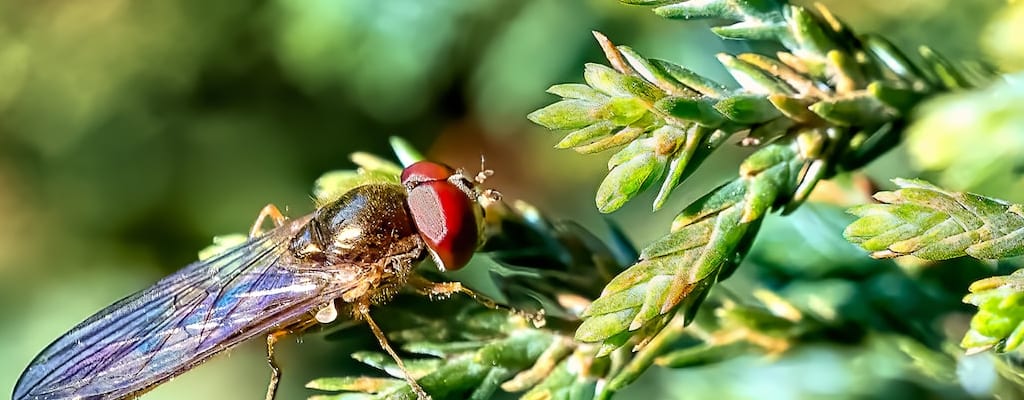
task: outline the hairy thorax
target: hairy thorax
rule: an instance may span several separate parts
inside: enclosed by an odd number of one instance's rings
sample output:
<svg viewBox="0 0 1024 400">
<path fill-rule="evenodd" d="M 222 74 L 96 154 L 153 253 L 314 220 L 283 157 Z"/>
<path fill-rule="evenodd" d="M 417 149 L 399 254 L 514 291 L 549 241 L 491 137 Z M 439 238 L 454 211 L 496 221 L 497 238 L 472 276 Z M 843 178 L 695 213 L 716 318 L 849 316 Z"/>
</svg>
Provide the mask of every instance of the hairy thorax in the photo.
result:
<svg viewBox="0 0 1024 400">
<path fill-rule="evenodd" d="M 293 257 L 316 263 L 325 269 L 352 270 L 359 279 L 341 298 L 346 302 L 353 302 L 362 299 L 377 303 L 390 299 L 405 282 L 413 267 L 425 254 L 423 242 L 420 238 L 406 204 L 406 194 L 403 187 L 392 184 L 371 184 L 355 187 L 336 200 L 318 209 L 307 223 L 296 234 L 289 245 Z"/>
</svg>

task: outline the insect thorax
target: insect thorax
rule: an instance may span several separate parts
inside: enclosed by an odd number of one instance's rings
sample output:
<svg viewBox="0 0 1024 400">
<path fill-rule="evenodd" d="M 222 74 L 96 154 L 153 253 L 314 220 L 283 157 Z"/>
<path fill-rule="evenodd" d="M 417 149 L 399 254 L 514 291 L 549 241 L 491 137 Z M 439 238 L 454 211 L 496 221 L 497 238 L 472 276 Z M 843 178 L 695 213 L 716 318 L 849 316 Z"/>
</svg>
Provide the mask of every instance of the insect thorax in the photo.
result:
<svg viewBox="0 0 1024 400">
<path fill-rule="evenodd" d="M 320 263 L 326 267 L 335 266 L 380 266 L 381 279 L 387 279 L 389 275 L 399 275 L 403 279 L 423 252 L 423 245 L 407 209 L 405 189 L 400 185 L 380 183 L 357 186 L 344 194 L 336 200 L 316 210 L 308 223 L 298 231 L 292 240 L 290 249 L 295 257 Z"/>
</svg>

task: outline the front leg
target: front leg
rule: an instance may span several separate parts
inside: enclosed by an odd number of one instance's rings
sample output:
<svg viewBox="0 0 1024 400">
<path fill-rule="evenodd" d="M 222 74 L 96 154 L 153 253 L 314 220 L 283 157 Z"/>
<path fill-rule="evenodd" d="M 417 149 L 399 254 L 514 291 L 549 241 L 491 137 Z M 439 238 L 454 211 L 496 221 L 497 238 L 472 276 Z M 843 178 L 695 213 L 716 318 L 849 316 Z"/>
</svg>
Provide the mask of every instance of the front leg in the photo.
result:
<svg viewBox="0 0 1024 400">
<path fill-rule="evenodd" d="M 545 319 L 543 310 L 535 312 L 529 312 L 517 309 L 500 303 L 482 294 L 476 292 L 464 286 L 459 282 L 444 282 L 440 283 L 431 281 L 413 273 L 408 282 L 415 289 L 417 293 L 428 297 L 432 299 L 446 299 L 458 293 L 464 294 L 480 304 L 491 309 L 507 311 L 525 318 L 531 321 L 537 327 L 542 327 L 545 323 Z"/>
<path fill-rule="evenodd" d="M 417 381 L 406 367 L 403 361 L 393 349 L 383 331 L 370 316 L 368 303 L 359 303 L 354 306 L 355 315 L 367 322 L 373 334 L 377 339 L 380 345 L 393 359 L 398 367 L 402 372 L 405 379 L 412 390 L 419 400 L 431 400 L 431 398 Z"/>
</svg>

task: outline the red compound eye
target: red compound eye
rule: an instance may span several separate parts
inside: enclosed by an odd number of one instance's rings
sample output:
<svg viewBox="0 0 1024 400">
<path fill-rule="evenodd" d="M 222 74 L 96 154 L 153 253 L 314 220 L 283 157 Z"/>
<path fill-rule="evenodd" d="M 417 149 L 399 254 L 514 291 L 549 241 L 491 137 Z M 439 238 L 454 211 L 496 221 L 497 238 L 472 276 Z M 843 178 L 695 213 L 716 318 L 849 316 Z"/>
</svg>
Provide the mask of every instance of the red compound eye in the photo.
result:
<svg viewBox="0 0 1024 400">
<path fill-rule="evenodd" d="M 401 175 L 401 182 L 408 187 L 421 183 L 431 181 L 444 181 L 456 173 L 455 170 L 445 165 L 428 161 L 419 161 L 405 168 Z"/>
<path fill-rule="evenodd" d="M 409 208 L 421 237 L 425 242 L 441 270 L 456 270 L 465 267 L 479 244 L 479 229 L 480 207 L 471 191 L 469 180 L 463 180 L 464 186 L 457 185 L 448 179 L 457 173 L 445 165 L 421 160 L 404 169 L 401 178 L 408 191 L 408 202 Z"/>
</svg>

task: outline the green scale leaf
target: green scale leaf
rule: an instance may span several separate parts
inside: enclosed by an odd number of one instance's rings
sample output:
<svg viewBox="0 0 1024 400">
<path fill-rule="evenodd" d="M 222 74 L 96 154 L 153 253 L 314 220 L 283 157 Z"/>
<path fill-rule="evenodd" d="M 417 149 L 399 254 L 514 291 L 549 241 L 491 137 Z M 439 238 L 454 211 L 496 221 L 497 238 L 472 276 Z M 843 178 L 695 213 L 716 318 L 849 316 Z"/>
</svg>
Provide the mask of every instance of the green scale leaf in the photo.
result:
<svg viewBox="0 0 1024 400">
<path fill-rule="evenodd" d="M 971 293 L 964 297 L 964 302 L 977 306 L 979 310 L 971 320 L 970 329 L 963 337 L 961 344 L 970 354 L 992 349 L 1001 352 L 1011 352 L 1019 350 L 1024 338 L 1024 270 L 1019 270 L 1010 275 L 993 277 L 977 281 L 969 287 Z"/>
<path fill-rule="evenodd" d="M 680 315 L 682 327 L 689 323 L 715 283 L 730 276 L 745 255 L 766 213 L 777 208 L 790 213 L 806 200 L 817 183 L 843 170 L 858 168 L 893 146 L 908 115 L 925 98 L 966 84 L 953 73 L 958 68 L 928 51 L 920 68 L 883 39 L 869 36 L 862 40 L 821 6 L 817 13 L 776 0 L 727 0 L 687 1 L 626 1 L 655 7 L 655 13 L 670 18 L 708 18 L 732 24 L 712 29 L 723 38 L 775 41 L 786 49 L 772 56 L 756 54 L 718 55 L 718 59 L 741 87 L 732 90 L 670 62 L 647 59 L 627 46 L 615 46 L 601 34 L 595 34 L 612 68 L 587 65 L 584 85 L 557 85 L 548 90 L 564 99 L 530 115 L 531 120 L 550 129 L 571 131 L 555 146 L 588 153 L 622 147 L 608 160 L 609 172 L 597 191 L 596 202 L 600 212 L 614 212 L 644 190 L 661 183 L 653 208 L 659 210 L 673 190 L 712 152 L 738 133 L 747 135 L 739 142 L 757 150 L 739 166 L 739 176 L 684 209 L 673 221 L 671 233 L 647 246 L 636 263 L 612 279 L 584 314 L 575 339 L 600 344 L 599 355 L 607 355 L 630 343 L 639 349 L 656 338 Z M 902 230 L 885 233 L 898 238 Z M 561 113 L 582 113 L 572 117 Z"/>
<path fill-rule="evenodd" d="M 766 213 L 797 186 L 803 162 L 798 156 L 793 144 L 781 143 L 766 147 L 750 157 L 745 165 L 745 175 L 713 191 L 687 208 L 675 218 L 671 233 L 649 245 L 641 252 L 639 261 L 615 277 L 605 288 L 603 294 L 583 313 L 584 323 L 577 329 L 576 339 L 585 342 L 603 342 L 599 355 L 605 355 L 623 345 L 633 332 L 638 332 L 641 336 L 655 334 L 680 308 L 688 322 L 708 293 L 713 283 L 728 276 L 741 260 L 756 228 Z"/>
<path fill-rule="evenodd" d="M 893 179 L 900 189 L 890 192 L 879 192 L 874 197 L 883 204 L 871 204 L 851 208 L 848 212 L 860 217 L 846 228 L 844 235 L 848 240 L 871 252 L 872 257 L 888 258 L 910 255 L 929 260 L 943 260 L 967 255 L 981 259 L 996 259 L 1024 255 L 1024 214 L 1020 205 L 1013 204 L 971 193 L 949 192 L 924 181 L 903 179 Z"/>
</svg>

